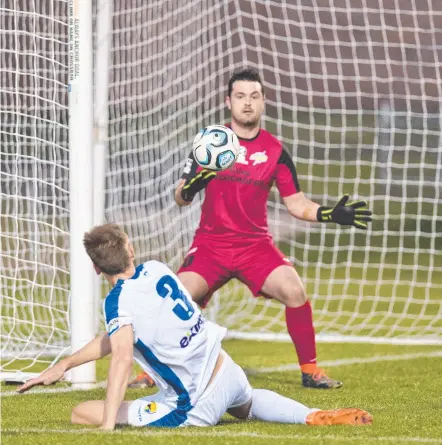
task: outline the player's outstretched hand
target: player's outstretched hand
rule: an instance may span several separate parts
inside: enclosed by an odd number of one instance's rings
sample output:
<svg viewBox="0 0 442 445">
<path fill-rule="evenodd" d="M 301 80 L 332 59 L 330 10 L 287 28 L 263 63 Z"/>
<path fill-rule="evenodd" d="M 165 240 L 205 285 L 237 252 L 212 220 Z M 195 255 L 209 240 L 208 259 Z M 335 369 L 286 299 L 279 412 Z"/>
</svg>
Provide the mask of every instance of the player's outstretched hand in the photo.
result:
<svg viewBox="0 0 442 445">
<path fill-rule="evenodd" d="M 53 366 L 49 368 L 37 377 L 29 380 L 24 384 L 17 389 L 17 392 L 22 393 L 27 391 L 35 386 L 40 385 L 49 385 L 54 383 L 62 379 L 65 372 L 65 368 L 60 362 Z"/>
<path fill-rule="evenodd" d="M 334 222 L 341 225 L 351 225 L 361 229 L 367 230 L 367 223 L 372 221 L 371 214 L 372 216 L 372 211 L 367 208 L 367 201 L 354 201 L 348 202 L 349 195 L 345 194 L 334 207 L 329 207 L 323 206 L 318 209 L 317 216 L 318 221 L 323 222 Z"/>
<path fill-rule="evenodd" d="M 181 191 L 181 195 L 182 199 L 188 202 L 192 201 L 197 193 L 205 188 L 208 184 L 216 175 L 214 171 L 203 169 L 197 174 L 193 177 L 187 179 Z"/>
</svg>

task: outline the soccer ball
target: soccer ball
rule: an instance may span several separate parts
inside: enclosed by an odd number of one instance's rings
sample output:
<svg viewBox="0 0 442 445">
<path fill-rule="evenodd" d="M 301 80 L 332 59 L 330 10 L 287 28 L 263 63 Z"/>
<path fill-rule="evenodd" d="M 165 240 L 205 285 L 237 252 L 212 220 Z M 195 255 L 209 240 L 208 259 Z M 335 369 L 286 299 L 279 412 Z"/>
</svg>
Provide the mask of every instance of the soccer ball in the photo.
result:
<svg viewBox="0 0 442 445">
<path fill-rule="evenodd" d="M 221 125 L 211 125 L 201 130 L 195 137 L 193 143 L 193 154 L 196 161 L 203 168 L 215 171 L 221 171 L 230 168 L 236 162 L 240 149 L 240 144 L 238 139 L 234 132 L 229 128 Z"/>
</svg>

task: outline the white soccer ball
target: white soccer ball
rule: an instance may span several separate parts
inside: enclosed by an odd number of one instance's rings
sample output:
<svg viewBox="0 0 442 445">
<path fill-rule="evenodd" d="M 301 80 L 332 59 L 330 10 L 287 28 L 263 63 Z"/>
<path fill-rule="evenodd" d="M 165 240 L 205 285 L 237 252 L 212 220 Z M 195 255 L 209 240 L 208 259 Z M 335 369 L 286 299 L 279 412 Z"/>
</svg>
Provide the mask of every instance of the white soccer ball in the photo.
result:
<svg viewBox="0 0 442 445">
<path fill-rule="evenodd" d="M 240 143 L 235 133 L 230 128 L 220 125 L 211 125 L 201 130 L 195 137 L 193 143 L 193 154 L 196 161 L 203 168 L 215 171 L 221 171 L 230 168 L 236 162 L 240 149 Z"/>
</svg>

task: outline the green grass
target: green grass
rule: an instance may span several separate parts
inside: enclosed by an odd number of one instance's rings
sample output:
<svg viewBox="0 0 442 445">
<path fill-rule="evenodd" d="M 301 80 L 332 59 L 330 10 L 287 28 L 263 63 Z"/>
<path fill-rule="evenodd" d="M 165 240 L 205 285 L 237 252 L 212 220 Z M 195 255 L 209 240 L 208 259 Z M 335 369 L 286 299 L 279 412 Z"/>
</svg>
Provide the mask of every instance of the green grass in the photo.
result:
<svg viewBox="0 0 442 445">
<path fill-rule="evenodd" d="M 369 444 L 407 444 L 442 443 L 442 409 L 440 389 L 442 385 L 442 356 L 414 359 L 343 365 L 328 368 L 330 374 L 344 381 L 344 387 L 339 390 L 327 391 L 302 389 L 298 371 L 290 371 L 250 375 L 250 381 L 254 387 L 270 389 L 297 400 L 309 406 L 328 408 L 355 406 L 365 408 L 374 415 L 374 425 L 360 428 L 346 427 L 308 427 L 301 425 L 278 425 L 255 421 L 247 423 L 240 422 L 227 415 L 218 426 L 212 428 L 162 429 L 138 429 L 129 427 L 119 428 L 117 433 L 109 434 L 70 425 L 69 420 L 70 412 L 76 404 L 89 399 L 104 399 L 104 388 L 91 391 L 53 394 L 33 394 L 2 398 L 2 444 L 9 445 L 65 445 L 80 444 L 95 445 L 107 443 L 129 445 L 150 443 L 179 445 L 196 444 L 256 444 L 265 443 L 318 445 L 323 444 L 337 445 L 344 444 L 364 445 Z M 296 357 L 292 345 L 284 343 L 262 343 L 239 341 L 226 341 L 224 345 L 226 349 L 238 363 L 247 368 L 273 367 L 296 362 Z M 441 351 L 441 348 L 429 347 L 356 344 L 320 344 L 317 349 L 321 360 L 353 359 Z M 101 360 L 97 366 L 98 380 L 106 379 L 107 360 Z M 141 397 L 152 390 L 129 390 L 126 399 Z"/>
<path fill-rule="evenodd" d="M 357 115 L 306 113 L 283 109 L 285 125 L 277 126 L 268 120 L 267 129 L 282 136 L 286 147 L 293 150 L 302 189 L 308 196 L 320 201 L 325 194 L 331 197 L 345 192 L 367 198 L 375 216 L 368 234 L 337 229 L 326 234 L 318 233 L 314 227 L 306 232 L 289 230 L 280 241 L 281 250 L 292 257 L 310 295 L 314 296 L 315 322 L 317 329 L 343 329 L 347 326 L 362 336 L 376 328 L 376 336 L 401 334 L 405 331 L 389 332 L 392 326 L 416 334 L 441 333 L 440 298 L 442 291 L 442 253 L 436 249 L 442 242 L 442 221 L 435 216 L 442 214 L 442 204 L 436 201 L 436 185 L 413 185 L 405 179 L 416 177 L 432 183 L 435 177 L 437 158 L 436 148 L 440 146 L 440 132 L 434 130 L 423 135 L 411 129 L 395 131 L 391 150 L 392 174 L 395 179 L 404 177 L 405 183 L 385 185 L 381 174 L 385 159 L 375 150 L 377 139 L 375 116 L 369 113 Z M 3 443 L 12 444 L 124 444 L 153 443 L 188 444 L 249 443 L 356 444 L 407 443 L 401 437 L 441 438 L 441 358 L 433 358 L 371 364 L 343 366 L 330 370 L 346 384 L 342 390 L 331 392 L 308 391 L 301 388 L 297 372 L 251 376 L 254 386 L 273 389 L 307 404 L 324 407 L 359 405 L 373 412 L 375 419 L 374 427 L 360 429 L 336 428 L 321 430 L 295 426 L 267 425 L 259 423 L 240 424 L 227 417 L 219 427 L 187 432 L 169 431 L 167 437 L 143 437 L 141 430 L 126 428 L 111 439 L 103 434 L 75 434 L 48 432 L 48 429 L 80 431 L 68 424 L 70 410 L 75 404 L 90 398 L 103 398 L 104 391 L 50 395 L 30 395 L 3 399 L 2 410 Z M 26 235 L 36 233 L 35 222 L 30 223 L 20 215 L 11 217 L 12 201 L 2 201 L 2 226 L 10 229 L 0 237 L 1 252 L 10 252 L 1 281 L 5 295 L 1 310 L 2 333 L 7 333 L 13 328 L 18 332 L 46 337 L 51 329 L 45 322 L 56 318 L 56 327 L 66 329 L 66 319 L 49 314 L 44 307 L 50 297 L 61 303 L 60 312 L 66 311 L 68 274 L 51 268 L 36 276 L 33 270 L 16 277 L 15 270 L 46 254 L 24 239 L 19 241 L 15 233 L 17 223 Z M 221 295 L 221 323 L 239 329 L 246 322 L 256 330 L 266 325 L 268 329 L 286 332 L 280 306 L 265 307 L 261 302 L 250 309 L 250 298 L 239 288 L 232 293 L 230 286 Z M 291 363 L 296 360 L 292 346 L 284 344 L 228 342 L 225 347 L 241 365 L 254 368 Z M 436 348 L 328 344 L 319 346 L 320 358 L 324 360 L 431 351 Z M 66 223 L 48 209 L 48 221 L 43 221 L 36 232 L 44 234 L 48 225 L 59 227 L 48 232 L 48 245 L 57 244 L 52 260 L 67 271 Z M 27 361 L 10 363 L 10 369 L 28 367 L 28 371 L 41 369 L 46 364 Z M 40 326 L 15 325 L 17 318 L 39 320 Z M 22 214 L 33 213 L 28 200 L 22 200 Z M 247 306 L 248 315 L 239 322 L 233 316 Z M 106 362 L 100 362 L 98 369 L 99 379 L 105 379 Z M 146 122 L 139 120 L 132 124 L 144 135 Z M 240 432 L 257 433 L 256 437 L 239 437 Z M 279 202 L 278 195 L 272 192 L 270 203 Z M 275 115 L 268 106 L 268 117 L 280 117 L 280 111 Z M 133 391 L 128 394 L 134 398 L 145 393 Z M 25 428 L 40 430 L 35 434 L 26 433 Z M 189 130 L 178 136 L 188 140 Z M 28 305 L 29 299 L 44 306 Z M 216 437 L 216 434 L 232 434 L 228 437 Z M 18 252 L 27 252 L 18 258 L 14 256 Z M 356 314 L 353 318 L 344 312 Z M 282 436 L 271 439 L 268 435 Z"/>
</svg>

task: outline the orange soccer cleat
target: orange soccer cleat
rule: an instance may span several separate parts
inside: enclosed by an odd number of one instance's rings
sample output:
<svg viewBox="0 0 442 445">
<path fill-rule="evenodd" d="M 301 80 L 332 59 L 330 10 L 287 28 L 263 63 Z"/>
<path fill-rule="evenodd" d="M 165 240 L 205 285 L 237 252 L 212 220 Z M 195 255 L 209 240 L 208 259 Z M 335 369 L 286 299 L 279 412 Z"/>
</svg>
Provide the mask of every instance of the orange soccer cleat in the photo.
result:
<svg viewBox="0 0 442 445">
<path fill-rule="evenodd" d="M 153 379 L 145 372 L 140 372 L 142 373 L 138 374 L 136 378 L 130 382 L 129 381 L 128 387 L 131 388 L 139 388 L 154 387 L 155 383 Z"/>
<path fill-rule="evenodd" d="M 355 408 L 340 408 L 342 409 L 326 410 L 322 410 L 316 411 L 308 415 L 306 419 L 306 424 L 309 425 L 321 426 L 330 425 L 356 425 L 358 426 L 369 425 L 373 423 L 373 417 L 366 411 Z"/>
</svg>

